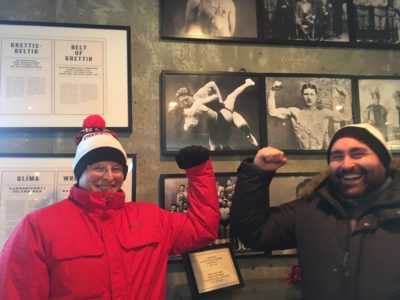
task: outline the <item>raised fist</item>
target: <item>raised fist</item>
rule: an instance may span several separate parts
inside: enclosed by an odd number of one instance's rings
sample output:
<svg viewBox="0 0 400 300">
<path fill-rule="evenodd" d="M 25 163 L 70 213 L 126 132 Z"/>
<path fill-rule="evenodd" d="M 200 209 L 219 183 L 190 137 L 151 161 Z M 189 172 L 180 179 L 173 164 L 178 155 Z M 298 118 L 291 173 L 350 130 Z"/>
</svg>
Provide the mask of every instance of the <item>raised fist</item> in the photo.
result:
<svg viewBox="0 0 400 300">
<path fill-rule="evenodd" d="M 255 83 L 251 78 L 247 78 L 245 81 L 246 84 L 250 86 L 254 86 L 255 84 Z"/>
<path fill-rule="evenodd" d="M 272 84 L 271 90 L 276 91 L 281 89 L 283 85 L 282 86 L 282 82 L 278 81 L 274 81 L 273 86 Z"/>
<path fill-rule="evenodd" d="M 275 171 L 281 167 L 282 166 L 286 164 L 287 160 L 287 159 L 283 151 L 280 150 L 272 147 L 267 147 L 260 149 L 257 153 L 253 161 L 254 164 L 260 168 L 266 171 Z"/>
<path fill-rule="evenodd" d="M 335 85 L 334 87 L 340 97 L 345 98 L 349 97 L 348 96 L 347 91 L 346 92 L 345 88 Z"/>
</svg>

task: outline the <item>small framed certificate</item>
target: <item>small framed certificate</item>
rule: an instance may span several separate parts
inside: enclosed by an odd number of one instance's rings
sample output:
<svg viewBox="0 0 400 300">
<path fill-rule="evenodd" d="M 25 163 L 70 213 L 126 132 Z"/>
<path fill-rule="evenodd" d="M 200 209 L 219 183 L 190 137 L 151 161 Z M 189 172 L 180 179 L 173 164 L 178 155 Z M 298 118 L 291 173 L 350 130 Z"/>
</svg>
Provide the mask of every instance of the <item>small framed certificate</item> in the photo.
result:
<svg viewBox="0 0 400 300">
<path fill-rule="evenodd" d="M 213 292 L 218 290 L 244 286 L 240 271 L 230 246 L 224 245 L 210 247 L 204 250 L 189 253 L 183 255 L 183 260 L 185 267 L 191 292 L 193 297 L 208 293 Z"/>
</svg>

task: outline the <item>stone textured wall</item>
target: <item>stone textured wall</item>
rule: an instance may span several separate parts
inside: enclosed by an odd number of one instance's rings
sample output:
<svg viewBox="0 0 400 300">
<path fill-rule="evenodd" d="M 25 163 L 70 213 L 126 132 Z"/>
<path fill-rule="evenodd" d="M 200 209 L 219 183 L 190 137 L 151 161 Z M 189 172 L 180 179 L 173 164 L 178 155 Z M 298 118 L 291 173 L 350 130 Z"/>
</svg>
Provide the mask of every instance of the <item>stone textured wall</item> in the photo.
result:
<svg viewBox="0 0 400 300">
<path fill-rule="evenodd" d="M 157 183 L 159 174 L 180 172 L 171 157 L 161 157 L 159 149 L 160 142 L 159 101 L 159 74 L 163 70 L 202 71 L 221 71 L 245 69 L 250 72 L 305 73 L 371 75 L 392 75 L 400 73 L 400 51 L 384 50 L 371 50 L 339 48 L 318 48 L 233 44 L 161 41 L 159 34 L 159 5 L 157 0 L 92 0 L 88 1 L 60 0 L 19 0 L 9 1 L 1 0 L 0 19 L 96 24 L 125 25 L 131 26 L 132 34 L 131 54 L 132 58 L 132 105 L 133 133 L 121 133 L 123 143 L 128 152 L 137 154 L 138 159 L 137 170 L 137 200 L 142 201 L 157 202 Z M 26 131 L 12 132 L 0 131 L 0 153 L 14 152 L 29 153 L 74 153 L 75 147 L 73 142 L 74 132 L 30 132 Z M 292 155 L 288 164 L 282 171 L 317 171 L 326 166 L 324 156 L 319 155 L 303 157 Z M 226 172 L 235 171 L 239 163 L 244 157 L 239 156 L 215 157 L 214 162 L 216 172 Z"/>
<path fill-rule="evenodd" d="M 132 58 L 132 76 L 131 81 L 133 94 L 132 101 L 133 133 L 121 133 L 123 143 L 128 153 L 137 153 L 137 201 L 158 202 L 158 174 L 173 173 L 181 173 L 171 157 L 162 157 L 160 153 L 159 88 L 159 74 L 163 70 L 200 71 L 220 71 L 245 69 L 250 72 L 305 73 L 369 75 L 395 75 L 400 73 L 400 51 L 384 50 L 332 48 L 313 48 L 259 45 L 219 44 L 212 43 L 161 41 L 159 34 L 159 0 L 90 0 L 86 1 L 70 0 L 0 0 L 0 20 L 23 20 L 96 24 L 125 25 L 131 26 L 132 32 L 131 54 Z M 0 153 L 73 153 L 75 149 L 73 139 L 76 134 L 69 132 L 44 130 L 40 132 L 18 131 L 0 131 Z M 266 278 L 282 278 L 293 261 L 283 260 L 272 261 L 262 258 L 239 262 L 245 279 Z M 289 163 L 281 171 L 318 171 L 326 166 L 325 157 L 321 155 L 305 156 L 291 154 Z M 214 167 L 217 172 L 234 172 L 244 156 L 230 156 L 214 158 Z M 168 291 L 172 291 L 175 285 L 186 281 L 180 264 L 169 267 Z"/>
</svg>

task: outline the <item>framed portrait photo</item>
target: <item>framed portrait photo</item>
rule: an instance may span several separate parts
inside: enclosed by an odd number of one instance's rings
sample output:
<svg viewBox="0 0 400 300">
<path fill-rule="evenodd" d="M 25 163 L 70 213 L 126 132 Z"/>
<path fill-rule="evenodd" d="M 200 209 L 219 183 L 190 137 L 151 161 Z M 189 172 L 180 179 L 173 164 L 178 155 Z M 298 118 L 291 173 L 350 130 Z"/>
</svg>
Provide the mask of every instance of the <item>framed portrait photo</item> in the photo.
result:
<svg viewBox="0 0 400 300">
<path fill-rule="evenodd" d="M 257 41 L 258 35 L 257 12 L 257 0 L 173 0 L 160 0 L 161 13 L 160 34 L 162 38 L 173 39 L 179 38 L 187 39 L 191 39 L 235 41 L 245 40 L 252 41 Z"/>
<path fill-rule="evenodd" d="M 293 45 L 297 44 L 308 45 L 331 46 L 342 46 L 348 44 L 350 40 L 348 21 L 348 1 L 336 0 L 319 1 L 309 0 L 302 0 L 298 1 L 288 0 L 263 0 L 263 33 L 266 43 L 270 42 L 274 43 L 289 44 Z"/>
<path fill-rule="evenodd" d="M 10 154 L 0 154 L 0 249 L 17 224 L 26 214 L 38 209 L 58 202 L 68 197 L 70 189 L 77 181 L 73 173 L 72 162 L 75 154 Z M 122 187 L 126 195 L 126 201 L 135 201 L 136 197 L 136 154 L 128 154 L 128 172 Z"/>
<path fill-rule="evenodd" d="M 249 73 L 232 73 L 228 72 L 208 73 L 183 73 L 164 71 L 161 75 L 161 98 L 160 108 L 161 117 L 161 151 L 163 155 L 176 154 L 181 148 L 194 144 L 204 146 L 215 154 L 227 154 L 254 153 L 264 142 L 261 115 L 264 109 L 262 100 L 263 82 L 259 76 Z"/>
<path fill-rule="evenodd" d="M 220 215 L 220 222 L 218 238 L 212 245 L 229 245 L 236 256 L 247 256 L 264 255 L 264 252 L 256 251 L 245 247 L 241 241 L 232 233 L 230 221 L 230 209 L 236 184 L 237 177 L 237 173 L 216 173 L 216 184 L 218 196 Z M 187 195 L 188 187 L 188 180 L 184 174 L 162 174 L 159 179 L 159 206 L 172 212 L 185 213 L 190 209 L 190 200 Z M 170 257 L 170 260 L 180 259 L 180 256 Z"/>
<path fill-rule="evenodd" d="M 349 76 L 334 76 L 309 74 L 305 75 L 297 74 L 270 74 L 265 77 L 265 89 L 267 140 L 268 145 L 284 150 L 288 153 L 301 152 L 325 152 L 332 136 L 340 128 L 354 122 L 354 80 Z"/>
<path fill-rule="evenodd" d="M 380 130 L 386 139 L 389 149 L 393 152 L 400 152 L 400 77 L 363 77 L 358 79 L 357 84 L 358 88 L 359 110 L 360 122 L 365 122 L 375 126 L 376 128 Z"/>
<path fill-rule="evenodd" d="M 304 195 L 307 191 L 307 184 L 311 179 L 319 173 L 313 172 L 298 172 L 296 173 L 276 173 L 270 185 L 269 190 L 269 206 L 271 207 L 280 205 L 300 197 Z M 294 247 L 290 249 L 276 250 L 271 252 L 271 256 L 293 256 L 297 255 L 297 251 Z"/>
<path fill-rule="evenodd" d="M 130 26 L 91 25 L 13 21 L 0 21 L 1 52 L 0 57 L 0 130 L 18 129 L 33 130 L 46 128 L 67 129 L 81 128 L 83 118 L 90 114 L 102 115 L 110 129 L 122 131 L 132 131 L 131 123 L 130 44 Z"/>
<path fill-rule="evenodd" d="M 400 10 L 399 1 L 378 0 L 368 1 L 364 0 L 358 1 L 351 1 L 350 18 L 351 22 L 350 26 L 354 29 L 354 44 L 360 47 L 369 48 L 389 48 L 391 49 L 400 48 L 400 29 L 399 24 Z"/>
</svg>

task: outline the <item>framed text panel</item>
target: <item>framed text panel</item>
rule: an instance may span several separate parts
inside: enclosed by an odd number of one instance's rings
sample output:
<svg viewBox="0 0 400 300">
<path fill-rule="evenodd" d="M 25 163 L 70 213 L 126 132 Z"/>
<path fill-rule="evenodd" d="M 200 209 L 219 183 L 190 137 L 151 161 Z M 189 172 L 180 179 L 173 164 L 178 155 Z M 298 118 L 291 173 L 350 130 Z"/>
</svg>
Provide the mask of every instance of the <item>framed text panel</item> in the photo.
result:
<svg viewBox="0 0 400 300">
<path fill-rule="evenodd" d="M 183 255 L 183 260 L 185 267 L 189 285 L 193 299 L 199 297 L 197 296 L 218 292 L 216 291 L 231 289 L 245 286 L 244 284 L 238 264 L 231 248 L 229 245 L 219 245 L 210 247 L 197 251 L 190 252 Z"/>
<path fill-rule="evenodd" d="M 108 128 L 130 131 L 131 127 L 130 45 L 130 27 L 124 26 L 84 25 L 71 24 L 0 21 L 0 128 L 80 128 L 83 118 L 90 114 L 98 114 L 107 120 Z"/>
</svg>

